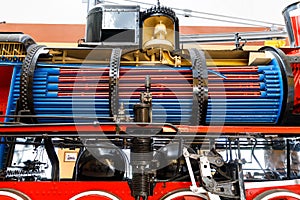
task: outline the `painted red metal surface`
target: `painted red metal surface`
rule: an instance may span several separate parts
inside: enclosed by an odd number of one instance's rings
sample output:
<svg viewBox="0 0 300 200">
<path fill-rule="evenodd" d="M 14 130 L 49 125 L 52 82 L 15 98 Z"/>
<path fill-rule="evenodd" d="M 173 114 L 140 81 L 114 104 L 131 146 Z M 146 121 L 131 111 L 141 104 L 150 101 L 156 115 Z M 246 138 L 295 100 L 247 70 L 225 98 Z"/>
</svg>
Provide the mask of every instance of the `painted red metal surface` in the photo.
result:
<svg viewBox="0 0 300 200">
<path fill-rule="evenodd" d="M 129 186 L 127 182 L 65 182 L 60 182 L 0 182 L 0 192 L 2 188 L 9 189 L 13 189 L 22 193 L 28 196 L 32 200 L 54 200 L 52 199 L 61 200 L 100 200 L 113 199 L 105 196 L 105 194 L 109 194 L 114 196 L 119 199 L 124 200 L 129 200 L 134 199 L 131 195 Z M 191 183 L 183 182 L 177 183 L 160 183 L 156 184 L 153 196 L 149 196 L 149 200 L 158 200 L 167 194 L 179 190 L 188 189 Z M 96 192 L 94 191 L 103 191 L 102 195 Z M 0 195 L 1 200 L 3 196 Z"/>
<path fill-rule="evenodd" d="M 292 63 L 291 66 L 293 70 L 294 80 L 294 109 L 293 113 L 296 114 L 300 114 L 300 64 L 298 63 Z"/>
<path fill-rule="evenodd" d="M 73 182 L 69 181 L 53 182 L 0 182 L 0 199 L 16 199 L 18 198 L 9 197 L 10 194 L 23 197 L 18 199 L 42 200 L 51 200 L 55 199 L 60 200 L 106 200 L 113 199 L 128 200 L 135 199 L 131 196 L 128 182 Z M 280 181 L 280 186 L 276 185 L 276 180 L 275 183 L 268 187 L 254 188 L 248 187 L 246 190 L 246 200 L 252 200 L 260 195 L 269 193 L 274 195 L 279 194 L 274 199 L 278 200 L 281 199 L 285 199 L 289 200 L 296 199 L 291 196 L 280 196 L 280 193 L 285 194 L 300 195 L 299 185 L 295 185 L 296 180 L 294 184 L 287 180 L 284 186 L 285 181 Z M 168 182 L 166 183 L 158 183 L 155 187 L 153 196 L 149 196 L 149 200 L 161 200 L 169 194 L 175 193 L 179 191 L 188 190 L 191 183 L 187 182 Z M 187 196 L 182 196 L 172 199 L 175 200 L 200 200 L 203 198 L 189 195 Z M 259 183 L 246 183 L 246 188 L 247 188 L 247 184 L 252 186 L 258 184 L 270 185 L 267 183 L 261 182 Z M 12 193 L 2 193 L 2 191 L 9 191 Z"/>
<path fill-rule="evenodd" d="M 0 96 L 1 94 L 0 103 L 0 115 L 4 115 L 6 111 L 6 109 L 8 97 L 9 92 L 10 88 L 10 84 L 13 68 L 9 66 L 1 66 L 1 72 L 3 75 L 3 77 L 1 77 L 0 86 Z M 2 117 L 0 117 L 0 122 L 3 122 L 4 118 Z"/>
<path fill-rule="evenodd" d="M 291 66 L 294 78 L 294 103 L 293 114 L 300 114 L 300 63 L 298 62 L 298 58 L 300 55 L 300 49 L 288 48 L 283 48 L 280 50 L 283 50 L 286 55 L 292 57 L 297 57 L 297 59 L 296 60 L 292 59 L 290 59 L 290 66 Z M 297 47 L 298 45 L 299 35 L 297 36 L 295 36 L 295 40 Z"/>
<path fill-rule="evenodd" d="M 292 200 L 296 199 L 299 200 L 300 198 L 300 190 L 299 179 L 295 179 L 297 180 L 274 181 L 263 182 L 259 182 L 245 183 L 246 191 L 246 199 L 248 200 L 252 200 L 256 198 L 258 199 L 262 199 L 264 198 L 270 200 Z M 272 198 L 270 197 L 275 196 Z"/>
<path fill-rule="evenodd" d="M 37 125 L 33 125 L 11 126 L 0 126 L 0 134 L 11 133 L 46 133 L 57 132 L 64 133 L 84 131 L 85 132 L 117 132 L 121 131 L 125 132 L 129 128 L 145 128 L 145 126 L 134 125 L 130 124 L 122 124 L 118 125 L 112 124 L 103 125 L 95 124 L 86 124 L 70 125 L 62 124 L 44 125 L 41 124 Z M 181 134 L 190 133 L 194 133 L 198 135 L 205 134 L 230 134 L 234 135 L 241 134 L 276 134 L 280 135 L 289 134 L 300 134 L 300 127 L 290 126 L 188 126 L 180 125 L 176 126 L 180 131 Z M 175 133 L 176 131 L 174 127 L 166 125 L 165 126 L 155 125 L 147 125 L 147 128 L 163 128 L 164 133 Z"/>
<path fill-rule="evenodd" d="M 299 26 L 300 16 L 291 16 L 291 23 L 294 35 L 295 41 L 295 46 L 299 46 L 300 42 L 300 31 Z"/>
</svg>

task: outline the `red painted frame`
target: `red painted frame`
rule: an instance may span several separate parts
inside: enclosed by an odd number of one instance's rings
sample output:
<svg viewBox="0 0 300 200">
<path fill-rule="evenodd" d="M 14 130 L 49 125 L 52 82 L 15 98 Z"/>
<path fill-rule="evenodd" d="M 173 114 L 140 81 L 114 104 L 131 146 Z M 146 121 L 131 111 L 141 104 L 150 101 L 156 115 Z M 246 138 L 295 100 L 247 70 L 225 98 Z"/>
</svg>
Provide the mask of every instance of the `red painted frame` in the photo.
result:
<svg viewBox="0 0 300 200">
<path fill-rule="evenodd" d="M 186 126 L 182 125 L 176 126 L 162 125 L 152 125 L 142 126 L 131 124 L 106 124 L 102 125 L 96 124 L 55 124 L 51 125 L 47 124 L 40 124 L 36 125 L 27 125 L 5 126 L 0 126 L 0 134 L 4 136 L 8 133 L 16 133 L 14 134 L 23 133 L 72 133 L 80 131 L 89 132 L 125 132 L 129 128 L 163 128 L 163 133 L 172 133 L 176 132 L 176 127 L 182 133 L 197 133 L 197 135 L 206 134 L 227 134 L 231 135 L 244 134 L 266 134 L 264 135 L 272 134 L 270 135 L 276 134 L 280 135 L 289 134 L 293 134 L 297 135 L 300 134 L 300 127 L 292 126 Z"/>
<path fill-rule="evenodd" d="M 32 200 L 51 200 L 55 199 L 60 200 L 69 200 L 73 198 L 74 200 L 76 195 L 90 191 L 101 191 L 106 193 L 111 194 L 123 200 L 127 200 L 134 199 L 131 195 L 129 186 L 127 182 L 73 182 L 69 181 L 53 182 L 0 182 L 0 191 L 13 191 L 16 195 L 22 194 Z M 149 196 L 149 200 L 161 200 L 165 195 L 173 193 L 177 191 L 188 190 L 191 183 L 187 182 L 168 182 L 166 183 L 158 183 L 155 187 L 153 196 Z M 246 199 L 251 200 L 261 194 L 265 192 L 275 190 L 273 191 L 283 190 L 288 191 L 295 194 L 300 195 L 299 185 L 281 185 L 283 186 L 278 186 L 258 188 L 248 188 L 246 191 Z M 87 193 L 85 197 L 77 198 L 76 200 L 108 200 L 109 198 L 97 195 L 88 195 Z M 175 198 L 178 199 L 191 199 L 196 200 L 202 198 L 196 197 L 186 196 L 181 198 Z M 0 199 L 15 199 L 13 198 L 5 198 L 0 192 Z M 294 198 L 287 197 L 286 199 L 290 200 Z M 257 184 L 255 183 L 248 183 L 251 184 Z M 282 183 L 285 181 L 281 181 Z M 264 184 L 263 182 L 260 183 Z M 247 188 L 247 182 L 246 185 Z"/>
</svg>

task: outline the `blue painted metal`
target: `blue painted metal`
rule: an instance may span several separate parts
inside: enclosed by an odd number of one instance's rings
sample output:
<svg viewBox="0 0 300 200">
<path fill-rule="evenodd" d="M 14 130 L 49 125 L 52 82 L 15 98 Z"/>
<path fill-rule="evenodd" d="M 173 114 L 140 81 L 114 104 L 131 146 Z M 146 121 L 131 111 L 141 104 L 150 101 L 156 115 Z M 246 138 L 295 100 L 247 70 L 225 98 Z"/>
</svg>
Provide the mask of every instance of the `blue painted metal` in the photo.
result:
<svg viewBox="0 0 300 200">
<path fill-rule="evenodd" d="M 120 87 L 119 92 L 124 94 L 120 95 L 119 103 L 124 103 L 127 114 L 133 117 L 133 105 L 139 102 L 139 93 L 144 90 L 144 77 L 149 74 L 152 79 L 152 85 L 157 85 L 150 90 L 153 94 L 153 122 L 164 122 L 178 124 L 189 124 L 192 113 L 193 99 L 193 87 L 192 72 L 189 67 L 173 68 L 166 66 L 121 66 L 120 71 Z M 213 122 L 232 124 L 247 123 L 277 123 L 281 112 L 281 103 L 283 100 L 283 86 L 280 68 L 276 60 L 273 60 L 269 65 L 259 66 L 257 72 L 250 72 L 238 73 L 244 75 L 257 75 L 257 80 L 250 80 L 246 79 L 242 80 L 227 79 L 228 74 L 237 74 L 233 72 L 216 72 L 209 69 L 209 73 L 221 77 L 221 80 L 209 80 L 208 85 L 209 92 L 214 91 L 209 86 L 213 83 L 259 83 L 259 89 L 247 88 L 229 88 L 228 91 L 233 92 L 237 91 L 246 93 L 252 91 L 260 92 L 259 96 L 219 97 L 209 97 L 206 124 Z M 64 75 L 60 74 L 61 69 L 95 69 L 108 69 L 108 66 L 87 64 L 88 65 L 70 64 L 58 64 L 38 63 L 34 76 L 33 92 L 35 111 L 38 116 L 85 116 L 89 115 L 101 117 L 110 117 L 109 107 L 109 98 L 91 94 L 81 96 L 78 94 L 74 97 L 63 94 L 60 87 L 61 79 Z M 9 98 L 7 114 L 13 114 L 19 94 L 20 74 L 20 65 L 15 65 L 12 82 L 11 93 Z M 76 84 L 74 84 L 75 89 L 70 92 L 88 93 L 107 92 L 109 86 L 106 88 L 90 90 L 80 89 L 76 89 Z M 40 118 L 38 122 L 74 122 L 71 118 L 69 120 L 56 118 Z M 108 79 L 99 76 L 99 81 L 108 84 Z M 82 73 L 79 77 L 88 77 L 93 75 Z M 78 75 L 74 72 L 66 76 L 75 77 Z M 170 95 L 168 96 L 158 95 L 166 92 Z M 127 88 L 121 85 L 134 84 Z M 178 75 L 178 77 L 172 78 L 168 78 L 172 75 Z M 181 96 L 181 92 L 186 92 L 187 94 Z M 139 80 L 132 78 L 132 75 Z M 188 76 L 190 80 L 185 80 Z M 131 72 L 137 70 L 139 72 Z M 179 87 L 186 86 L 186 88 Z"/>
<path fill-rule="evenodd" d="M 119 89 L 119 93 L 127 93 L 126 97 L 121 94 L 119 101 L 125 105 L 126 112 L 133 118 L 133 107 L 135 104 L 140 102 L 139 97 L 139 92 L 145 91 L 144 84 L 146 75 L 150 75 L 151 81 L 151 87 L 150 91 L 153 97 L 152 104 L 153 113 L 152 114 L 153 122 L 180 124 L 189 124 L 192 113 L 193 97 L 193 92 L 192 71 L 190 67 L 184 67 L 176 68 L 165 66 L 121 66 L 120 72 Z M 136 89 L 127 88 L 126 85 L 135 83 Z"/>
<path fill-rule="evenodd" d="M 60 68 L 69 68 L 71 67 L 75 69 L 81 68 L 81 65 L 65 65 L 61 64 L 56 67 L 52 67 L 52 65 L 44 64 L 38 64 L 39 67 L 36 68 L 34 75 L 33 94 L 34 100 L 35 114 L 41 118 L 38 118 L 38 122 L 43 123 L 50 123 L 54 122 L 58 123 L 63 122 L 73 122 L 72 116 L 76 116 L 89 117 L 93 116 L 102 117 L 109 117 L 109 103 L 108 99 L 102 99 L 95 96 L 85 97 L 76 97 L 72 96 L 60 95 L 59 78 L 61 78 L 60 72 Z M 14 114 L 16 102 L 19 96 L 20 88 L 20 67 L 15 69 L 14 77 L 14 81 L 11 86 L 11 93 L 8 110 L 8 114 Z M 76 91 L 76 84 L 74 81 L 70 81 L 70 84 L 74 84 L 74 92 L 85 92 L 81 90 Z M 55 116 L 61 116 L 70 117 L 69 119 L 65 119 L 55 118 Z M 109 66 L 98 66 L 92 66 L 99 69 L 107 68 Z M 45 116 L 51 116 L 48 118 L 42 118 Z M 76 73 L 73 74 L 74 78 L 76 78 Z M 108 79 L 105 81 L 108 83 Z M 80 122 L 80 119 L 77 120 Z M 85 76 L 89 75 L 82 75 Z"/>
<path fill-rule="evenodd" d="M 208 103 L 207 117 L 206 121 L 208 124 L 214 122 L 218 123 L 235 124 L 247 123 L 251 124 L 258 123 L 266 123 L 268 124 L 277 123 L 281 113 L 281 109 L 283 98 L 283 86 L 281 70 L 279 65 L 275 59 L 268 65 L 262 66 L 258 66 L 258 70 L 255 74 L 251 73 L 244 73 L 250 75 L 259 75 L 259 80 L 249 80 L 245 79 L 244 81 L 251 83 L 252 82 L 260 82 L 260 89 L 256 91 L 259 92 L 261 96 L 249 96 L 245 98 L 245 96 L 236 97 L 232 98 L 228 97 L 218 98 L 214 98 L 210 96 Z M 226 78 L 222 80 L 224 83 L 233 82 L 243 82 L 238 80 L 226 80 Z M 241 92 L 245 91 L 245 93 L 248 91 L 240 87 L 237 91 Z M 208 87 L 210 91 L 209 85 L 214 81 L 209 80 Z M 221 74 L 226 77 L 226 73 Z"/>
</svg>

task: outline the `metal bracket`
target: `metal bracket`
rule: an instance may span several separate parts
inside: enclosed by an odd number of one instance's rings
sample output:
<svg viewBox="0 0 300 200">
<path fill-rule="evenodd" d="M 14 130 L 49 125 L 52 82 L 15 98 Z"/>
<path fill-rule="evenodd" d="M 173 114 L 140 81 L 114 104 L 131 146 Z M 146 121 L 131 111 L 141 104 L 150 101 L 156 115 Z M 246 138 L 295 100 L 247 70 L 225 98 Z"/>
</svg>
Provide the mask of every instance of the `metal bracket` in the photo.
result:
<svg viewBox="0 0 300 200">
<path fill-rule="evenodd" d="M 129 115 L 126 115 L 124 103 L 122 102 L 119 107 L 118 112 L 118 114 L 113 116 L 114 120 L 114 122 L 120 123 L 121 122 L 128 122 L 132 121 Z"/>
<path fill-rule="evenodd" d="M 300 63 L 300 61 L 299 56 L 287 56 L 287 60 L 291 63 Z"/>
<path fill-rule="evenodd" d="M 210 192 L 206 190 L 202 187 L 198 187 L 196 183 L 196 181 L 194 176 L 194 172 L 193 172 L 190 160 L 190 158 L 197 159 L 202 156 L 198 155 L 189 153 L 186 147 L 184 147 L 183 150 L 183 155 L 185 159 L 188 169 L 188 170 L 192 184 L 190 187 L 190 190 L 195 193 L 198 194 L 207 194 L 210 200 L 220 200 L 220 197 L 217 195 L 213 194 Z"/>
<path fill-rule="evenodd" d="M 192 184 L 190 187 L 191 191 L 195 193 L 206 193 L 212 199 L 220 199 L 219 196 L 231 198 L 239 198 L 237 189 L 238 184 L 238 180 L 232 180 L 217 182 L 212 175 L 211 170 L 211 165 L 215 165 L 216 167 L 220 167 L 224 165 L 224 162 L 220 155 L 219 155 L 213 150 L 206 155 L 190 154 L 186 147 L 183 150 L 183 155 L 185 158 L 189 173 Z M 200 182 L 202 183 L 202 187 L 198 187 L 195 178 L 193 170 L 191 165 L 190 158 L 195 159 L 199 159 L 200 171 Z"/>
</svg>

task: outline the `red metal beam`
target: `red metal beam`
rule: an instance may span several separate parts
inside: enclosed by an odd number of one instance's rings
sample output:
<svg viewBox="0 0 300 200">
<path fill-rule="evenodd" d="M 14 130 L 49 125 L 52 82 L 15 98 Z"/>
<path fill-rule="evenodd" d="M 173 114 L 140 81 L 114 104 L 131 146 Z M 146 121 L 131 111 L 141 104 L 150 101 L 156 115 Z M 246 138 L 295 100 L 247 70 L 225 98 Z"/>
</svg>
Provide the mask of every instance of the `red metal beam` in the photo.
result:
<svg viewBox="0 0 300 200">
<path fill-rule="evenodd" d="M 213 133 L 233 134 L 281 134 L 279 135 L 286 134 L 300 134 L 300 127 L 288 126 L 178 126 L 181 132 L 189 132 L 206 133 L 210 133 L 215 134 Z"/>
<path fill-rule="evenodd" d="M 119 125 L 111 124 L 102 125 L 98 124 L 92 124 L 64 125 L 58 124 L 60 125 L 34 125 L 12 126 L 0 126 L 0 134 L 11 133 L 48 133 L 53 132 L 57 133 L 78 132 L 82 131 L 87 132 L 113 132 L 120 131 L 125 132 L 129 128 L 143 128 L 141 129 L 150 128 L 163 128 L 163 133 L 175 133 L 176 131 L 174 127 L 166 125 L 162 127 L 163 126 L 157 125 L 149 125 L 141 126 L 132 124 L 123 124 Z M 182 133 L 214 134 L 267 134 L 265 135 L 274 134 L 282 135 L 287 134 L 300 134 L 300 127 L 288 126 L 188 126 L 180 125 L 176 126 L 180 131 Z"/>
</svg>

